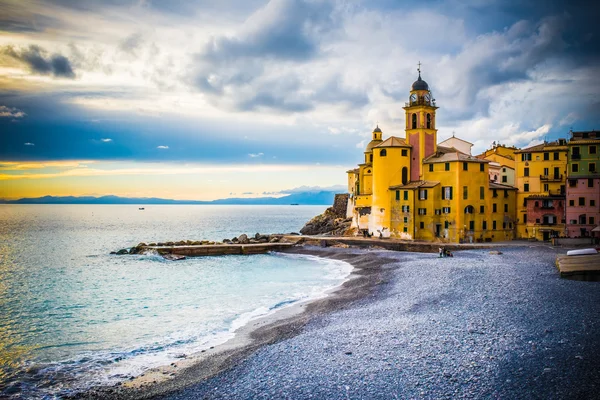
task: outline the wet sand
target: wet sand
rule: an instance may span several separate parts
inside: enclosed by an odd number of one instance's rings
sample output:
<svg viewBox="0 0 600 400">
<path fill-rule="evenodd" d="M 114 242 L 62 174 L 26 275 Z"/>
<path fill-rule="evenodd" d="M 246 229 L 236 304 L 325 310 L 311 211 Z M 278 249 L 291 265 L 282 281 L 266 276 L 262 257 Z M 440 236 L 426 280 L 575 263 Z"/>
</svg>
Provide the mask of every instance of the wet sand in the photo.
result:
<svg viewBox="0 0 600 400">
<path fill-rule="evenodd" d="M 568 281 L 560 278 L 554 264 L 556 253 L 565 251 L 543 246 L 503 248 L 500 256 L 483 249 L 455 252 L 455 258 L 440 259 L 434 254 L 405 253 L 380 250 L 306 247 L 290 251 L 344 260 L 355 266 L 354 277 L 329 296 L 311 303 L 293 306 L 243 327 L 230 342 L 134 380 L 127 387 L 88 393 L 83 397 L 187 399 L 204 398 L 561 398 L 596 398 L 600 383 L 600 283 Z"/>
</svg>

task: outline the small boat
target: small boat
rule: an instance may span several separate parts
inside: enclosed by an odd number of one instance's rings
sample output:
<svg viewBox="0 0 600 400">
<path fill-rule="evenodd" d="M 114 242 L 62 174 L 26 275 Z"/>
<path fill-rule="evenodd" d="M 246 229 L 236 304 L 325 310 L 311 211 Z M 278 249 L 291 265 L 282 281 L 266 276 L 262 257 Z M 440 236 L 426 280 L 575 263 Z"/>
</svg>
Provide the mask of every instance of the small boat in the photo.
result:
<svg viewBox="0 0 600 400">
<path fill-rule="evenodd" d="M 587 255 L 591 255 L 596 254 L 598 253 L 596 249 L 592 248 L 586 248 L 588 249 L 583 249 L 573 250 L 567 251 L 567 256 Z"/>
<path fill-rule="evenodd" d="M 140 207 L 139 210 L 145 210 L 145 208 L 144 207 Z"/>
<path fill-rule="evenodd" d="M 296 203 L 291 203 L 290 205 L 294 206 L 298 206 L 300 204 Z"/>
</svg>

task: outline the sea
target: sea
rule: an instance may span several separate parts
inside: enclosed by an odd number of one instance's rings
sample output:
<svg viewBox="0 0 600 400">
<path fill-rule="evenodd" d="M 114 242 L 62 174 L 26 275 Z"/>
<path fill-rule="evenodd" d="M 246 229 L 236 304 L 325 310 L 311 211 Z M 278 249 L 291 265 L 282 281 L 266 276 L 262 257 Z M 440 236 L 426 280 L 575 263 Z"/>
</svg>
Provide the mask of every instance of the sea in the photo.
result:
<svg viewBox="0 0 600 400">
<path fill-rule="evenodd" d="M 69 396 L 97 386 L 117 384 L 142 374 L 150 368 L 168 364 L 185 356 L 222 343 L 233 337 L 236 329 L 257 318 L 297 303 L 325 296 L 327 291 L 341 284 L 350 274 L 352 267 L 344 262 L 314 257 L 279 253 L 245 256 L 236 255 L 189 258 L 179 261 L 168 261 L 157 255 L 111 255 L 110 252 L 144 243 L 186 240 L 221 240 L 242 234 L 298 232 L 307 220 L 324 211 L 325 206 L 148 205 L 141 211 L 137 205 L 0 205 L 0 398 L 19 399 L 45 399 Z"/>
</svg>

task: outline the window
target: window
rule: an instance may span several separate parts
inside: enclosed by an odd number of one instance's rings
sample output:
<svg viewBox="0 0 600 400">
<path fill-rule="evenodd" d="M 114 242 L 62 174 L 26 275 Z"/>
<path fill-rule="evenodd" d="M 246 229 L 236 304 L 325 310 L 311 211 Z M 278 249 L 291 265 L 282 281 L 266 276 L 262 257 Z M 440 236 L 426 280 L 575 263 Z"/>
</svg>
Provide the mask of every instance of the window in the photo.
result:
<svg viewBox="0 0 600 400">
<path fill-rule="evenodd" d="M 417 116 L 414 112 L 412 115 L 412 129 L 416 129 L 417 127 Z"/>
<path fill-rule="evenodd" d="M 425 189 L 420 189 L 419 192 L 419 199 L 422 200 L 427 200 L 427 190 Z"/>
<path fill-rule="evenodd" d="M 524 192 L 529 192 L 529 184 L 525 183 L 527 184 L 524 184 Z"/>
<path fill-rule="evenodd" d="M 387 154 L 387 153 L 386 149 L 382 149 L 381 151 L 380 149 L 380 155 L 381 157 L 385 157 Z"/>
<path fill-rule="evenodd" d="M 503 222 L 503 227 L 502 225 L 503 229 L 506 229 L 506 222 Z"/>
<path fill-rule="evenodd" d="M 445 163 L 445 171 L 450 171 L 450 163 Z"/>
<path fill-rule="evenodd" d="M 573 200 L 569 200 L 569 206 L 571 206 L 571 207 L 575 205 L 575 201 Z"/>
<path fill-rule="evenodd" d="M 450 214 L 451 210 L 451 208 L 449 207 L 443 207 L 442 210 L 443 213 L 446 214 Z"/>
<path fill-rule="evenodd" d="M 546 177 L 547 176 L 549 175 L 549 168 L 544 168 L 543 173 Z"/>
<path fill-rule="evenodd" d="M 407 227 L 404 227 L 403 229 L 403 233 L 404 231 L 405 233 L 408 231 Z"/>
<path fill-rule="evenodd" d="M 507 176 L 503 175 L 505 176 L 502 176 L 502 181 L 503 183 L 507 183 Z"/>
<path fill-rule="evenodd" d="M 497 190 L 495 189 L 493 189 L 493 193 L 492 193 L 493 195 L 492 196 L 493 198 L 497 198 L 498 197 Z"/>
<path fill-rule="evenodd" d="M 441 209 L 435 209 L 434 212 L 435 215 L 441 215 Z"/>
<path fill-rule="evenodd" d="M 587 181 L 588 185 L 586 185 L 590 188 L 593 188 L 593 178 L 588 178 L 588 183 Z"/>
<path fill-rule="evenodd" d="M 475 227 L 474 226 L 475 221 L 469 221 L 469 230 L 473 231 Z"/>
<path fill-rule="evenodd" d="M 463 169 L 464 171 L 468 171 L 468 164 L 467 162 L 463 162 Z"/>
<path fill-rule="evenodd" d="M 369 157 L 370 162 L 373 162 L 373 154 L 370 154 Z"/>
<path fill-rule="evenodd" d="M 544 160 L 546 161 L 550 159 L 550 153 L 546 152 L 544 152 Z"/>
<path fill-rule="evenodd" d="M 401 191 L 397 190 L 395 192 L 395 200 L 398 201 L 400 200 L 400 192 Z"/>
<path fill-rule="evenodd" d="M 524 214 L 523 217 L 523 223 L 527 223 L 527 214 Z"/>
<path fill-rule="evenodd" d="M 504 204 L 504 212 L 507 213 L 508 211 L 508 204 Z"/>
<path fill-rule="evenodd" d="M 531 161 L 532 159 L 532 154 L 530 153 L 525 153 L 521 154 L 521 157 L 522 161 Z"/>
<path fill-rule="evenodd" d="M 594 199 L 590 199 L 590 206 L 593 206 L 591 207 L 595 206 L 595 200 Z"/>
<path fill-rule="evenodd" d="M 543 186 L 543 190 L 544 192 L 548 192 L 549 190 L 549 184 L 544 184 Z"/>
<path fill-rule="evenodd" d="M 578 172 L 579 168 L 578 170 L 578 164 L 572 164 L 572 172 Z"/>
<path fill-rule="evenodd" d="M 585 197 L 579 197 L 579 206 L 585 206 Z"/>
<path fill-rule="evenodd" d="M 524 169 L 524 176 L 527 177 L 529 176 L 529 169 L 530 168 L 526 167 Z"/>
<path fill-rule="evenodd" d="M 492 221 L 492 230 L 496 230 L 496 221 L 494 221 L 496 220 Z"/>
<path fill-rule="evenodd" d="M 492 205 L 492 211 L 493 213 L 497 212 L 497 205 L 498 204 L 494 203 Z"/>
<path fill-rule="evenodd" d="M 464 186 L 463 189 L 463 199 L 468 199 L 468 186 Z"/>
<path fill-rule="evenodd" d="M 594 145 L 590 145 L 589 148 L 589 154 L 597 154 L 597 147 Z"/>
<path fill-rule="evenodd" d="M 509 197 L 509 194 L 507 189 L 504 189 L 504 197 L 507 198 Z"/>
<path fill-rule="evenodd" d="M 424 222 L 420 222 L 420 229 L 424 229 Z"/>
<path fill-rule="evenodd" d="M 593 172 L 592 173 L 596 172 L 596 164 L 594 163 L 589 163 L 589 172 Z"/>
<path fill-rule="evenodd" d="M 403 221 L 404 219 L 404 223 L 408 223 L 408 217 L 404 217 Z"/>
<path fill-rule="evenodd" d="M 403 205 L 402 208 L 402 212 L 410 212 L 410 206 L 406 205 Z"/>
<path fill-rule="evenodd" d="M 594 225 L 595 223 L 595 218 L 593 217 L 589 217 L 589 223 L 590 225 Z"/>
<path fill-rule="evenodd" d="M 586 216 L 587 215 L 583 214 L 579 216 L 579 224 L 584 225 L 586 224 Z"/>
<path fill-rule="evenodd" d="M 427 129 L 431 129 L 432 124 L 431 123 L 431 114 L 428 113 L 426 119 L 426 125 Z"/>
<path fill-rule="evenodd" d="M 486 164 L 482 163 L 480 165 L 480 172 L 485 172 L 485 165 Z"/>
<path fill-rule="evenodd" d="M 408 181 L 408 171 L 407 167 L 403 167 L 402 170 L 402 183 L 403 185 L 407 183 Z"/>
<path fill-rule="evenodd" d="M 580 154 L 580 148 L 578 147 L 573 147 L 572 150 L 572 155 L 575 156 L 579 156 Z"/>
<path fill-rule="evenodd" d="M 485 230 L 487 229 L 487 221 L 483 221 L 482 224 L 482 229 Z"/>
<path fill-rule="evenodd" d="M 406 189 L 403 193 L 403 198 L 404 200 L 408 200 L 408 195 L 409 193 Z"/>
<path fill-rule="evenodd" d="M 485 199 L 485 187 L 481 186 L 480 189 L 480 199 L 483 200 Z M 494 189 L 494 193 L 495 195 L 495 191 Z"/>
<path fill-rule="evenodd" d="M 442 187 L 442 200 L 451 200 L 452 198 L 452 187 L 450 186 L 446 186 L 448 187 Z"/>
<path fill-rule="evenodd" d="M 444 221 L 444 228 L 447 229 L 449 228 L 449 221 Z"/>
<path fill-rule="evenodd" d="M 571 221 L 570 219 L 570 224 L 574 225 L 577 224 L 577 220 L 573 219 Z"/>
<path fill-rule="evenodd" d="M 402 149 L 401 151 L 401 155 L 403 156 L 407 156 L 407 151 L 406 149 Z"/>
<path fill-rule="evenodd" d="M 433 172 L 434 170 L 434 164 L 429 164 L 429 172 Z"/>
<path fill-rule="evenodd" d="M 484 214 L 485 208 L 485 206 L 480 206 L 480 213 L 483 214 Z"/>
<path fill-rule="evenodd" d="M 554 160 L 559 160 L 560 158 L 559 159 L 559 154 L 558 152 L 554 152 Z"/>
<path fill-rule="evenodd" d="M 577 185 L 577 180 L 575 179 L 569 179 L 568 182 L 570 187 L 576 187 Z"/>
<path fill-rule="evenodd" d="M 419 208 L 418 210 L 418 214 L 421 215 L 426 215 L 426 208 Z"/>
</svg>

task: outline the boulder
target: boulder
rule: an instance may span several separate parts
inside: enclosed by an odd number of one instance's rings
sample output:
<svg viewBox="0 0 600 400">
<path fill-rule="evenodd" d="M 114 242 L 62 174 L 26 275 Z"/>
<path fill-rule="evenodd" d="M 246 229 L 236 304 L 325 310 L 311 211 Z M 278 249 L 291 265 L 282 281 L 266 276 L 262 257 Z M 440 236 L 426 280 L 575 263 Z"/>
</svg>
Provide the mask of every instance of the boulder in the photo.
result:
<svg viewBox="0 0 600 400">
<path fill-rule="evenodd" d="M 238 237 L 239 244 L 248 244 L 249 242 L 249 240 L 246 234 L 243 234 Z"/>
<path fill-rule="evenodd" d="M 121 249 L 117 251 L 116 254 L 119 255 L 129 254 L 129 251 L 126 249 Z"/>
<path fill-rule="evenodd" d="M 224 239 L 221 241 L 225 244 L 230 244 L 231 242 L 231 240 L 229 239 Z"/>
<path fill-rule="evenodd" d="M 231 239 L 232 243 L 238 243 L 239 241 L 240 240 L 236 237 L 235 237 Z"/>
<path fill-rule="evenodd" d="M 279 238 L 275 237 L 274 237 L 270 239 L 269 242 L 270 243 L 277 243 L 279 242 Z"/>
</svg>

